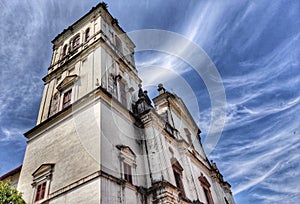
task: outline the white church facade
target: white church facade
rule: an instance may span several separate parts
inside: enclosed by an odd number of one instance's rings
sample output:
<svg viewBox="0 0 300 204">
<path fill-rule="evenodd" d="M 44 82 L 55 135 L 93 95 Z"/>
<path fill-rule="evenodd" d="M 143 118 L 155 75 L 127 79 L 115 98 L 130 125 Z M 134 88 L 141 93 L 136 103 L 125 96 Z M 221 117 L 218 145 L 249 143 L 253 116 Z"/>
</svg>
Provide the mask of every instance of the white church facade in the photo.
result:
<svg viewBox="0 0 300 204">
<path fill-rule="evenodd" d="M 80 19 L 57 36 L 53 41 L 53 53 L 51 63 L 47 75 L 43 78 L 44 84 L 44 89 L 36 126 L 24 134 L 28 141 L 25 155 L 22 167 L 17 172 L 17 189 L 22 192 L 24 200 L 29 204 L 45 203 L 50 204 L 91 204 L 102 203 L 106 204 L 123 203 L 131 204 L 176 203 L 235 204 L 230 188 L 230 184 L 224 180 L 215 163 L 209 161 L 206 156 L 201 144 L 200 130 L 180 97 L 167 91 L 162 84 L 158 84 L 158 95 L 151 100 L 143 89 L 134 60 L 134 44 L 119 25 L 117 20 L 111 16 L 105 3 L 100 3 Z M 7 174 L 2 180 L 14 175 Z"/>
</svg>

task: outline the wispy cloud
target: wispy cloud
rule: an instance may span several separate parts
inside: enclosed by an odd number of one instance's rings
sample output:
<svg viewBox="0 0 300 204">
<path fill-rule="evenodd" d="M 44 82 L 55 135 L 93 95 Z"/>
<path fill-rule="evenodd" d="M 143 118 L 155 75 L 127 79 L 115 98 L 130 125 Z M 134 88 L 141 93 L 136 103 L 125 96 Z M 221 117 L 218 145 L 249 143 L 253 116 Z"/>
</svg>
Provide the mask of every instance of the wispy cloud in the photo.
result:
<svg viewBox="0 0 300 204">
<path fill-rule="evenodd" d="M 300 99 L 298 87 L 300 87 L 299 67 L 300 63 L 300 31 L 296 19 L 300 18 L 298 0 L 287 3 L 283 1 L 270 2 L 265 0 L 259 2 L 249 1 L 201 1 L 171 1 L 153 1 L 107 2 L 110 10 L 125 30 L 135 30 L 149 28 L 170 30 L 181 34 L 203 48 L 210 56 L 221 74 L 227 97 L 227 121 L 225 129 L 217 147 L 209 156 L 218 162 L 221 172 L 231 182 L 236 199 L 243 198 L 243 203 L 297 203 L 299 196 L 300 131 L 299 126 Z M 0 151 L 1 174 L 13 167 L 8 160 L 19 161 L 14 155 L 23 156 L 19 151 L 24 150 L 25 142 L 22 133 L 34 126 L 43 84 L 40 79 L 45 75 L 50 62 L 52 46 L 50 42 L 56 35 L 99 2 L 95 1 L 51 1 L 1 1 L 0 44 L 0 85 L 1 89 L 0 100 L 0 148 L 8 151 Z M 193 114 L 200 110 L 200 118 L 194 114 L 204 137 L 209 129 L 211 109 L 208 93 L 202 79 L 194 76 L 190 66 L 176 56 L 171 56 L 166 53 L 137 53 L 137 64 L 145 84 L 153 87 L 152 95 L 156 92 L 154 85 L 163 82 L 170 91 L 174 90 L 186 103 Z M 189 46 L 183 44 L 175 48 L 185 54 L 190 54 Z"/>
<path fill-rule="evenodd" d="M 0 139 L 0 143 L 3 142 L 23 142 L 25 141 L 25 137 L 24 139 L 23 134 L 25 130 L 23 129 L 5 128 L 1 128 L 0 132 L 1 134 Z"/>
<path fill-rule="evenodd" d="M 255 178 L 252 178 L 251 181 L 246 183 L 247 184 L 242 184 L 237 186 L 232 189 L 235 194 L 237 194 L 254 186 L 262 182 L 263 181 L 273 173 L 276 168 L 277 168 L 279 164 L 277 163 L 276 165 L 266 172 L 262 173 L 263 174 Z"/>
<path fill-rule="evenodd" d="M 275 2 L 270 6 L 266 6 L 267 2 L 263 1 L 258 4 L 254 2 L 244 2 L 240 3 L 226 1 L 220 2 L 201 3 L 195 10 L 194 19 L 190 23 L 185 32 L 188 37 L 196 41 L 212 54 L 213 61 L 217 63 L 217 67 L 223 74 L 223 81 L 226 91 L 228 103 L 227 108 L 227 123 L 219 144 L 210 157 L 218 161 L 223 172 L 233 185 L 233 191 L 236 197 L 244 197 L 242 202 L 269 203 L 275 202 L 286 203 L 297 201 L 300 191 L 297 185 L 299 174 L 296 169 L 299 169 L 299 153 L 300 132 L 298 123 L 299 117 L 295 113 L 299 111 L 300 97 L 295 88 L 300 86 L 299 73 L 299 30 L 290 28 L 290 33 L 284 36 L 284 31 L 280 30 L 288 21 L 277 22 L 277 27 L 273 26 L 278 12 L 282 12 L 282 2 Z M 205 135 L 209 127 L 210 108 L 202 109 L 199 124 Z M 292 19 L 296 5 L 291 5 L 290 9 L 286 15 L 287 19 Z M 289 185 L 283 185 L 285 180 L 294 188 L 291 192 Z M 270 42 L 267 37 L 277 40 Z M 239 56 L 235 59 L 227 56 Z M 285 195 L 276 196 L 280 193 Z"/>
</svg>

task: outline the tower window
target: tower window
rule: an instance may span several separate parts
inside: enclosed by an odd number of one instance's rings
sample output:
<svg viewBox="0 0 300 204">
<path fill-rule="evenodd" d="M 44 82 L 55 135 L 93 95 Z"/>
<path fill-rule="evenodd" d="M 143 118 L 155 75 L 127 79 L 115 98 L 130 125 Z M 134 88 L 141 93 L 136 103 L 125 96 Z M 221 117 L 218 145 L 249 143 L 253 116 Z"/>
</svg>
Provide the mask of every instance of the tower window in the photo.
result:
<svg viewBox="0 0 300 204">
<path fill-rule="evenodd" d="M 48 198 L 50 186 L 50 181 L 52 177 L 53 167 L 54 169 L 54 164 L 47 163 L 49 164 L 43 164 L 32 174 L 33 178 L 33 182 L 32 185 L 34 188 L 34 194 L 33 199 L 34 197 L 34 203 L 44 203 L 44 201 Z"/>
<path fill-rule="evenodd" d="M 72 48 L 74 49 L 78 47 L 80 43 L 80 35 L 79 34 L 73 39 L 72 44 Z"/>
<path fill-rule="evenodd" d="M 183 197 L 185 197 L 184 184 L 183 186 L 182 177 L 182 173 L 183 169 L 181 165 L 179 163 L 174 157 L 171 162 L 172 162 L 173 173 L 174 175 L 176 185 L 180 192 L 179 195 Z"/>
<path fill-rule="evenodd" d="M 179 171 L 173 170 L 174 175 L 175 179 L 176 185 L 177 186 L 179 190 L 181 195 L 184 196 L 185 196 L 184 188 L 183 185 L 182 180 L 181 176 L 182 177 L 181 173 L 177 172 Z"/>
<path fill-rule="evenodd" d="M 87 28 L 85 32 L 85 42 L 87 42 L 90 36 L 90 28 Z"/>
<path fill-rule="evenodd" d="M 207 203 L 208 204 L 214 204 L 210 189 L 210 185 L 211 186 L 205 176 L 201 173 L 201 177 L 200 175 L 199 180 L 203 189 Z"/>
<path fill-rule="evenodd" d="M 67 51 L 67 45 L 64 45 L 62 53 L 63 58 L 65 55 L 66 57 Z"/>
<path fill-rule="evenodd" d="M 132 169 L 130 165 L 126 163 L 123 163 L 124 167 L 124 179 L 129 182 L 132 183 Z"/>
<path fill-rule="evenodd" d="M 42 183 L 37 186 L 36 189 L 35 202 L 40 200 L 44 199 L 46 190 L 46 181 Z"/>
<path fill-rule="evenodd" d="M 204 189 L 205 197 L 208 203 L 208 204 L 212 204 L 210 200 L 210 195 L 209 191 L 205 188 L 202 189 Z"/>
<path fill-rule="evenodd" d="M 63 103 L 62 107 L 63 109 L 70 105 L 71 104 L 71 100 L 72 90 L 71 88 L 70 90 L 64 93 L 63 98 Z"/>
</svg>

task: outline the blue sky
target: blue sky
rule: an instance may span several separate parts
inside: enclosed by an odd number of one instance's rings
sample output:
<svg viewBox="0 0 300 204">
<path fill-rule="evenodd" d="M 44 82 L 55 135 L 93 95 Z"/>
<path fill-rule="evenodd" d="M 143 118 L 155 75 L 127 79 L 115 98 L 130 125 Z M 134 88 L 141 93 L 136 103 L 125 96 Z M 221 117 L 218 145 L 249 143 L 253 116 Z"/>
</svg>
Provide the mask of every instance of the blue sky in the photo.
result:
<svg viewBox="0 0 300 204">
<path fill-rule="evenodd" d="M 180 1 L 170 0 L 160 1 L 156 0 L 146 1 L 130 0 L 128 1 L 106 1 L 113 16 L 117 18 L 122 28 L 127 31 L 146 29 L 159 29 L 171 31 L 182 35 L 195 43 L 205 51 L 214 63 L 220 73 L 225 90 L 227 102 L 226 111 L 226 123 L 220 139 L 214 150 L 210 153 L 209 158 L 216 161 L 226 180 L 230 182 L 237 203 L 297 203 L 300 199 L 300 96 L 299 92 L 300 82 L 300 0 L 279 1 L 259 0 L 253 1 L 233 0 L 186 0 Z M 99 2 L 90 0 L 80 1 L 43 0 L 29 1 L 0 1 L 0 78 L 0 176 L 21 164 L 26 146 L 23 133 L 34 127 L 41 97 L 43 86 L 41 78 L 45 75 L 50 62 L 52 49 L 51 40 L 58 34 L 78 19 Z M 211 108 L 209 94 L 202 79 L 193 74 L 185 63 L 164 53 L 150 52 L 141 52 L 136 55 L 136 63 L 139 68 L 155 66 L 169 69 L 174 71 L 183 70 L 180 74 L 189 84 L 196 99 L 196 104 L 191 102 L 191 94 L 177 86 L 176 77 L 164 71 L 164 82 L 167 87 L 182 97 L 190 109 L 199 107 L 200 114 L 193 114 L 203 133 L 201 137 L 205 139 L 209 126 Z M 149 80 L 154 83 L 162 77 L 153 74 Z"/>
</svg>

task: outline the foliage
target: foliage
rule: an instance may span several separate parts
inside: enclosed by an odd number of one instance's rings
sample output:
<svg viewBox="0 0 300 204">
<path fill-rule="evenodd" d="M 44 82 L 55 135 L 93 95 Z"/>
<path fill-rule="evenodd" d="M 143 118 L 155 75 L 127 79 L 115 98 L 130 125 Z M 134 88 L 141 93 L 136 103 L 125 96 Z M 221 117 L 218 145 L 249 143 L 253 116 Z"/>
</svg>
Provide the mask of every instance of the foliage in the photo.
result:
<svg viewBox="0 0 300 204">
<path fill-rule="evenodd" d="M 24 200 L 22 198 L 22 193 L 21 193 L 16 189 L 11 187 L 11 186 L 10 182 L 4 182 L 0 181 L 0 203 L 3 204 L 26 204 Z"/>
</svg>

